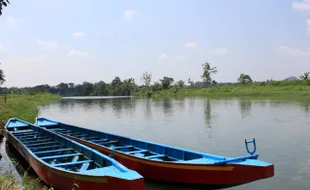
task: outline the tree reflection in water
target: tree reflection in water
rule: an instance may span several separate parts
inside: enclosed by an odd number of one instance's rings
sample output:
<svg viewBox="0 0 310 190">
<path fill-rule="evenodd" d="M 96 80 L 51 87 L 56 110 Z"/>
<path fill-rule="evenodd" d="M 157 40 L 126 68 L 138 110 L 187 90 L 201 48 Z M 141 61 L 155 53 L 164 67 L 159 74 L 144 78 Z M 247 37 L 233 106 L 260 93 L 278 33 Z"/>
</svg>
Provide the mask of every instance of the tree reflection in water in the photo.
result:
<svg viewBox="0 0 310 190">
<path fill-rule="evenodd" d="M 205 125 L 207 129 L 208 137 L 211 138 L 212 138 L 212 108 L 209 97 L 208 99 L 204 101 L 204 111 L 205 121 Z"/>
<path fill-rule="evenodd" d="M 241 99 L 237 102 L 239 102 L 239 106 L 242 118 L 243 119 L 251 115 L 252 104 L 252 100 L 245 99 Z"/>
<path fill-rule="evenodd" d="M 303 108 L 306 113 L 309 113 L 310 109 L 310 102 L 308 101 L 303 101 L 301 102 L 300 103 L 301 107 Z"/>
<path fill-rule="evenodd" d="M 111 102 L 108 102 L 112 104 L 112 107 L 114 115 L 118 118 L 121 118 L 122 111 L 123 107 L 124 101 L 123 99 L 111 99 Z"/>
<path fill-rule="evenodd" d="M 148 120 L 152 118 L 152 101 L 153 103 L 152 99 L 148 98 L 146 99 L 144 99 L 143 102 L 145 105 L 145 111 L 144 109 L 145 118 Z"/>
<path fill-rule="evenodd" d="M 165 117 L 171 117 L 173 113 L 173 107 L 172 100 L 169 98 L 165 98 L 163 101 L 163 109 Z"/>
</svg>

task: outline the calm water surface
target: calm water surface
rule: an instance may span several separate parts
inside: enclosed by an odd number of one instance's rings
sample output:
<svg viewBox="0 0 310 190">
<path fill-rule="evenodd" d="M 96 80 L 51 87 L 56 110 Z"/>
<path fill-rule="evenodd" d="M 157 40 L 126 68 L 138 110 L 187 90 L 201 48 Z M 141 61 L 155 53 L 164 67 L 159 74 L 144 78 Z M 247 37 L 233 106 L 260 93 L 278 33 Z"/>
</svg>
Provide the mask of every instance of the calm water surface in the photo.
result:
<svg viewBox="0 0 310 190">
<path fill-rule="evenodd" d="M 275 163 L 275 177 L 232 188 L 231 190 L 295 189 L 302 190 L 310 190 L 310 100 L 289 100 L 235 98 L 221 99 L 194 98 L 174 99 L 162 99 L 158 100 L 129 98 L 107 99 L 81 99 L 65 99 L 40 108 L 40 116 L 102 131 L 136 138 L 213 154 L 228 156 L 238 156 L 245 155 L 244 144 L 244 139 L 251 139 L 255 137 L 257 141 L 257 151 L 260 155 L 259 160 Z M 181 189 L 172 186 L 147 183 L 147 190 L 168 190 Z"/>
</svg>

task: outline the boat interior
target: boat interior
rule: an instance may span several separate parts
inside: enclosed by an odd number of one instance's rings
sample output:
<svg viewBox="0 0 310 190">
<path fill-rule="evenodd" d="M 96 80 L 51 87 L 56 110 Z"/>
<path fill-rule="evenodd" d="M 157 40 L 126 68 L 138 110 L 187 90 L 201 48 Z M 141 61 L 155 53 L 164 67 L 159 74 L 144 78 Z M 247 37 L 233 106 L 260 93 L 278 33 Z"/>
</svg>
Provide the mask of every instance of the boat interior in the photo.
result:
<svg viewBox="0 0 310 190">
<path fill-rule="evenodd" d="M 210 156 L 189 151 L 170 147 L 128 138 L 91 130 L 74 126 L 64 124 L 50 121 L 37 119 L 37 125 L 38 125 L 52 131 L 78 139 L 84 140 L 99 145 L 103 146 L 112 150 L 112 151 L 117 151 L 134 156 L 150 160 L 158 161 L 173 162 L 199 163 L 210 164 L 214 163 L 214 161 L 223 160 L 223 158 L 210 155 Z"/>
<path fill-rule="evenodd" d="M 35 155 L 41 160 L 47 164 L 52 166 L 74 172 L 92 172 L 97 169 L 103 170 L 101 169 L 112 167 L 112 162 L 111 162 L 98 154 L 96 154 L 90 149 L 59 136 L 42 129 L 17 120 L 11 123 L 6 127 L 8 132 L 22 143 Z"/>
</svg>

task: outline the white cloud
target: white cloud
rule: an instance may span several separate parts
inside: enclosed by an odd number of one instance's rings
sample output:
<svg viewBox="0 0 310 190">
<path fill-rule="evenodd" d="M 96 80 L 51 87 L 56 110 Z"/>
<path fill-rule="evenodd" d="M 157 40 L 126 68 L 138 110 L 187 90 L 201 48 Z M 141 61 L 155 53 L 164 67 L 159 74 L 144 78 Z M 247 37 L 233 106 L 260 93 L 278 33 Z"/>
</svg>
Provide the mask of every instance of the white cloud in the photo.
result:
<svg viewBox="0 0 310 190">
<path fill-rule="evenodd" d="M 22 19 L 13 17 L 14 16 L 10 16 L 6 17 L 6 25 L 10 27 L 14 27 L 18 26 L 20 22 Z"/>
<path fill-rule="evenodd" d="M 0 45 L 0 55 L 3 54 L 4 54 L 8 51 L 7 50 L 4 46 Z"/>
<path fill-rule="evenodd" d="M 85 57 L 89 55 L 89 53 L 88 52 L 80 51 L 73 49 L 70 50 L 68 55 L 71 57 L 75 56 L 80 57 Z"/>
<path fill-rule="evenodd" d="M 159 61 L 160 60 L 167 59 L 168 57 L 168 55 L 164 53 L 162 53 L 162 54 L 158 56 Z"/>
<path fill-rule="evenodd" d="M 187 57 L 183 55 L 181 55 L 176 57 L 178 58 L 176 59 L 181 60 L 187 60 Z"/>
<path fill-rule="evenodd" d="M 304 56 L 310 56 L 310 49 L 304 49 L 292 48 L 288 46 L 284 45 L 278 48 L 278 51 L 284 55 L 289 56 L 297 57 Z"/>
<path fill-rule="evenodd" d="M 79 38 L 84 37 L 84 33 L 82 32 L 74 32 L 73 35 L 75 38 Z"/>
<path fill-rule="evenodd" d="M 300 1 L 295 0 L 292 4 L 292 8 L 298 10 L 310 11 L 310 0 L 298 0 Z"/>
<path fill-rule="evenodd" d="M 60 47 L 56 42 L 52 41 L 44 41 L 39 39 L 38 41 L 37 39 L 37 45 L 43 48 L 48 49 L 56 49 Z"/>
<path fill-rule="evenodd" d="M 125 10 L 123 14 L 124 18 L 124 19 L 129 20 L 133 19 L 133 16 L 137 13 L 135 11 L 131 10 L 126 10 L 126 12 Z"/>
<path fill-rule="evenodd" d="M 219 48 L 221 49 L 216 49 L 212 50 L 212 53 L 219 55 L 234 55 L 226 48 Z"/>
<path fill-rule="evenodd" d="M 187 49 L 188 48 L 193 49 L 198 47 L 199 46 L 195 43 L 193 42 L 189 42 L 184 45 Z"/>
</svg>

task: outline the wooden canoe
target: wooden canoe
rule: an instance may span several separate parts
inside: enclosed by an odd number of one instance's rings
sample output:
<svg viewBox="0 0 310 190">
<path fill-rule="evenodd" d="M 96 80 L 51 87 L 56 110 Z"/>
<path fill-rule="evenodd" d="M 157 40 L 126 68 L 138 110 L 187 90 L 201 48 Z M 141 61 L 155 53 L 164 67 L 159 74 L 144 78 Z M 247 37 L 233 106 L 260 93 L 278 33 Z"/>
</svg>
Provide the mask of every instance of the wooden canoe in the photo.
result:
<svg viewBox="0 0 310 190">
<path fill-rule="evenodd" d="M 67 124 L 43 118 L 36 118 L 36 125 L 51 131 L 55 132 L 101 152 L 114 158 L 125 166 L 138 172 L 146 179 L 177 184 L 186 185 L 193 187 L 210 187 L 214 188 L 223 187 L 229 187 L 267 178 L 274 176 L 274 165 L 263 161 L 257 160 L 258 155 L 254 154 L 256 149 L 252 152 L 248 151 L 250 155 L 234 158 L 212 155 L 163 145 L 106 133 Z"/>
<path fill-rule="evenodd" d="M 117 190 L 123 189 L 130 190 L 144 190 L 144 180 L 142 176 L 136 172 L 128 169 L 118 162 L 111 158 L 97 151 L 87 147 L 81 144 L 29 123 L 12 117 L 7 123 L 4 128 L 4 134 L 11 145 L 23 156 L 38 175 L 46 184 L 60 190 L 71 190 L 75 185 L 78 190 L 94 189 Z"/>
</svg>

